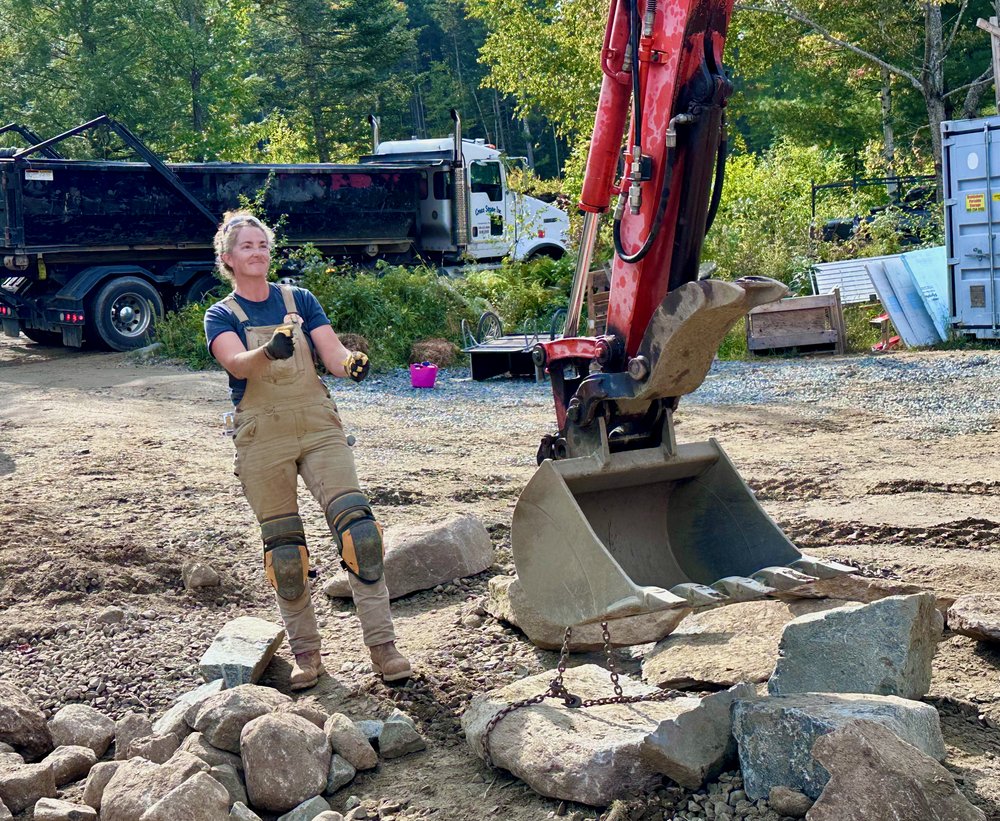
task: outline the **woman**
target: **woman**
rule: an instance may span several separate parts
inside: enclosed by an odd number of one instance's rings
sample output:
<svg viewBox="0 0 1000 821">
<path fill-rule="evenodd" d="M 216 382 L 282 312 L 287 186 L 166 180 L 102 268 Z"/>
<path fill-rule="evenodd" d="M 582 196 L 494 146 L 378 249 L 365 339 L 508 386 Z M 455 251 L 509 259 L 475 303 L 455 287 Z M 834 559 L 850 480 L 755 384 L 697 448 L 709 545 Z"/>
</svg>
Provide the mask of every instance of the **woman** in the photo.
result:
<svg viewBox="0 0 1000 821">
<path fill-rule="evenodd" d="M 346 350 L 315 297 L 305 289 L 268 283 L 273 231 L 247 211 L 227 212 L 214 240 L 218 269 L 234 286 L 233 293 L 210 308 L 204 320 L 209 351 L 228 373 L 235 414 L 236 473 L 260 525 L 264 544 L 264 570 L 274 590 L 295 661 L 290 680 L 292 690 L 310 688 L 325 671 L 320 654 L 320 641 L 308 579 L 308 558 L 303 523 L 298 514 L 297 483 L 299 474 L 322 507 L 349 577 L 356 608 L 375 671 L 388 683 L 408 678 L 413 670 L 396 648 L 387 587 L 383 575 L 381 529 L 359 487 L 353 459 L 335 403 L 315 372 L 314 353 L 332 375 L 362 381 L 370 367 L 366 354 Z"/>
</svg>

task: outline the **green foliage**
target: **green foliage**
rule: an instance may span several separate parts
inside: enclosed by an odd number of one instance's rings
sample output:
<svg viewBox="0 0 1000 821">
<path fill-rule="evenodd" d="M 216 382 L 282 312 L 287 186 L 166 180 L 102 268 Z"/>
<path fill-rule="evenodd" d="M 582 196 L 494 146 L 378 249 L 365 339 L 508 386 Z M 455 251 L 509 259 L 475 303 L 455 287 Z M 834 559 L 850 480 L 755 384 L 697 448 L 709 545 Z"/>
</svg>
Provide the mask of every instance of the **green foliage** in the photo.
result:
<svg viewBox="0 0 1000 821">
<path fill-rule="evenodd" d="M 881 332 L 879 328 L 871 324 L 871 320 L 884 312 L 883 306 L 879 303 L 847 305 L 843 307 L 846 336 L 846 350 L 850 353 L 870 353 L 872 346 L 879 342 L 881 338 Z"/>
<path fill-rule="evenodd" d="M 156 322 L 155 331 L 156 340 L 163 344 L 162 355 L 167 358 L 180 361 L 197 370 L 213 369 L 219 367 L 207 348 L 204 329 L 204 315 L 211 302 L 189 304 L 175 312 L 169 312 Z"/>
<path fill-rule="evenodd" d="M 461 343 L 461 320 L 474 321 L 478 317 L 449 279 L 437 275 L 436 270 L 423 266 L 412 268 L 379 264 L 375 271 L 333 265 L 308 248 L 303 257 L 303 286 L 314 293 L 338 332 L 359 334 L 368 339 L 373 366 L 381 369 L 408 364 L 412 343 L 438 337 Z"/>
<path fill-rule="evenodd" d="M 846 174 L 840 155 L 814 147 L 804 147 L 783 141 L 761 156 L 747 154 L 731 157 L 727 165 L 725 185 L 718 215 L 707 237 L 702 257 L 718 264 L 720 278 L 733 279 L 748 275 L 769 276 L 799 289 L 804 288 L 803 276 L 809 267 L 811 203 L 811 181 L 822 182 L 837 180 Z"/>
<path fill-rule="evenodd" d="M 574 271 L 574 262 L 568 255 L 558 260 L 541 258 L 527 262 L 506 262 L 498 268 L 471 272 L 456 286 L 472 305 L 488 307 L 501 317 L 505 330 L 526 329 L 547 329 L 550 318 L 557 309 L 566 307 Z"/>
<path fill-rule="evenodd" d="M 717 358 L 721 360 L 745 360 L 749 356 L 746 338 L 746 328 L 745 319 L 740 319 L 734 327 L 727 333 L 722 342 L 717 353 Z"/>
</svg>

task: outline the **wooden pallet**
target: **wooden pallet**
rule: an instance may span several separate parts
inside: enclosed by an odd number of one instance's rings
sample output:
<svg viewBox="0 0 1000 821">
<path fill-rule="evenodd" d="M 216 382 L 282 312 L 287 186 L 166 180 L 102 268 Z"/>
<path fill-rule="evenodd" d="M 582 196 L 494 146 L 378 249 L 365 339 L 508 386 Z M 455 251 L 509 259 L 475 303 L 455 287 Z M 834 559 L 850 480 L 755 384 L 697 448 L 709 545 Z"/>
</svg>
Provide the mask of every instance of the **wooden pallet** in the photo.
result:
<svg viewBox="0 0 1000 821">
<path fill-rule="evenodd" d="M 747 349 L 752 354 L 763 352 L 787 353 L 794 349 L 802 353 L 825 352 L 843 354 L 846 349 L 846 331 L 839 289 L 830 294 L 789 298 L 754 308 L 747 316 L 746 325 Z"/>
</svg>

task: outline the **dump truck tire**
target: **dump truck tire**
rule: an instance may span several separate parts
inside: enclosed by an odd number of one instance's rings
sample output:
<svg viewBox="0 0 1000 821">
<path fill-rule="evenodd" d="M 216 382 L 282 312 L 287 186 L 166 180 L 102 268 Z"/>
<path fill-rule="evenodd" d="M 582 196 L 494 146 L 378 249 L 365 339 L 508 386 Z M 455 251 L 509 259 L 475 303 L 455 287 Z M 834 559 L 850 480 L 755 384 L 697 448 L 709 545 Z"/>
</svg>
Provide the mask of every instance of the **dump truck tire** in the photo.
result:
<svg viewBox="0 0 1000 821">
<path fill-rule="evenodd" d="M 152 339 L 155 320 L 163 316 L 164 308 L 162 297 L 150 283 L 137 277 L 122 277 L 111 280 L 100 287 L 90 304 L 89 318 L 92 341 L 98 342 L 115 351 L 133 350 L 149 344 Z"/>
</svg>

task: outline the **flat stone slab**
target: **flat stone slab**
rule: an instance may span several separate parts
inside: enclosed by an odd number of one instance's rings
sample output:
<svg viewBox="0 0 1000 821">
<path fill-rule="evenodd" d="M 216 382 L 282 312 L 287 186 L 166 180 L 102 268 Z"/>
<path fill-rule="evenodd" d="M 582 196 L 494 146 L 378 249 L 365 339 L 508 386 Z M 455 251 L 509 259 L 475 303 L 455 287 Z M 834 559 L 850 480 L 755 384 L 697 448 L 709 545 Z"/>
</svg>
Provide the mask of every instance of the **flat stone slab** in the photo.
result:
<svg viewBox="0 0 1000 821">
<path fill-rule="evenodd" d="M 765 600 L 737 603 L 693 614 L 684 619 L 671 635 L 660 642 L 645 658 L 642 665 L 643 681 L 665 689 L 712 688 L 731 687 L 743 681 L 752 682 L 765 682 L 774 670 L 782 631 L 787 623 L 801 615 L 835 608 L 845 603 L 835 599 L 803 599 L 792 601 Z"/>
<path fill-rule="evenodd" d="M 254 684 L 258 681 L 283 640 L 285 633 L 284 628 L 257 617 L 243 616 L 228 622 L 218 633 L 200 661 L 199 668 L 202 677 L 208 682 L 222 678 L 227 689 L 244 684 Z"/>
<path fill-rule="evenodd" d="M 489 580 L 489 594 L 484 608 L 496 618 L 511 624 L 521 630 L 535 646 L 545 649 L 561 649 L 566 628 L 543 617 L 530 603 L 518 579 L 510 576 L 495 576 Z M 611 646 L 620 647 L 657 642 L 673 632 L 685 617 L 691 613 L 691 608 L 678 608 L 659 612 L 617 619 L 609 624 Z M 603 632 L 599 623 L 573 626 L 569 648 L 574 652 L 588 652 L 602 649 L 604 645 Z"/>
<path fill-rule="evenodd" d="M 789 623 L 783 631 L 775 669 L 768 682 L 770 694 L 820 692 L 867 693 L 916 699 L 925 695 L 930 689 L 932 660 L 943 631 L 944 619 L 936 608 L 935 594 L 927 592 L 913 595 L 888 597 L 868 604 L 853 603 L 828 611 L 804 615 Z"/>
<path fill-rule="evenodd" d="M 948 611 L 947 619 L 949 630 L 983 642 L 1000 643 L 1000 592 L 994 593 L 965 595 L 958 598 Z"/>
<path fill-rule="evenodd" d="M 735 701 L 733 707 L 733 733 L 738 745 L 745 790 L 752 800 L 767 798 L 772 787 L 783 785 L 815 799 L 819 796 L 831 775 L 812 755 L 813 744 L 817 738 L 856 721 L 870 721 L 883 725 L 905 741 L 939 761 L 946 757 L 938 712 L 930 705 L 893 696 L 809 693 Z"/>
<path fill-rule="evenodd" d="M 808 814 L 809 821 L 898 821 L 902 819 L 919 819 L 923 821 L 988 821 L 985 813 L 972 805 L 958 789 L 950 772 L 933 759 L 905 742 L 885 727 L 869 722 L 856 722 L 817 739 L 812 754 L 831 774 L 830 780 Z"/>
<path fill-rule="evenodd" d="M 195 707 L 211 696 L 222 691 L 225 685 L 224 678 L 218 678 L 182 695 L 152 726 L 153 735 L 165 735 L 172 732 L 180 738 L 192 733 L 192 728 L 185 720 L 186 715 Z"/>
<path fill-rule="evenodd" d="M 699 705 L 699 699 L 683 697 L 666 701 L 572 709 L 553 698 L 512 712 L 498 723 L 489 738 L 492 761 L 527 783 L 534 791 L 546 796 L 600 807 L 645 789 L 658 773 L 639 753 L 643 742 L 661 723 Z M 472 753 L 484 759 L 482 743 L 487 724 L 503 708 L 514 702 L 546 691 L 554 673 L 550 671 L 517 681 L 505 687 L 474 698 L 461 719 Z M 614 694 L 608 672 L 597 665 L 586 665 L 566 670 L 564 681 L 569 690 L 585 699 L 606 697 Z M 620 682 L 625 695 L 648 695 L 659 690 L 623 676 Z"/>
<path fill-rule="evenodd" d="M 481 520 L 471 514 L 463 514 L 438 523 L 387 529 L 385 536 L 385 577 L 390 596 L 394 599 L 419 590 L 429 589 L 457 578 L 475 575 L 489 568 L 495 562 L 492 542 Z M 340 571 L 324 588 L 324 593 L 335 598 L 352 598 L 347 572 Z"/>
</svg>

